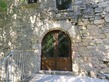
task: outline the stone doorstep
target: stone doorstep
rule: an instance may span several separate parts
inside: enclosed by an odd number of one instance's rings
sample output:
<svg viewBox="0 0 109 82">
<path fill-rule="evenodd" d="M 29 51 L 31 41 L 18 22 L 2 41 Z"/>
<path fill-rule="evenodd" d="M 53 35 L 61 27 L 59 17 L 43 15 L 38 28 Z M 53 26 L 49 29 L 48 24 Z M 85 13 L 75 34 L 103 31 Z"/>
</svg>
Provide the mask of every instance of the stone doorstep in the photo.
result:
<svg viewBox="0 0 109 82">
<path fill-rule="evenodd" d="M 59 75 L 76 75 L 71 71 L 57 71 L 53 70 L 55 71 L 47 70 L 41 70 L 37 73 L 42 74 L 46 74 Z"/>
<path fill-rule="evenodd" d="M 46 70 L 39 70 L 41 71 L 37 72 L 31 76 L 31 77 L 27 79 L 27 81 L 32 82 L 33 82 L 37 79 L 46 74 L 47 75 L 62 75 L 71 76 L 75 76 L 75 74 L 71 71 L 58 71 L 54 70 L 56 71 Z"/>
</svg>

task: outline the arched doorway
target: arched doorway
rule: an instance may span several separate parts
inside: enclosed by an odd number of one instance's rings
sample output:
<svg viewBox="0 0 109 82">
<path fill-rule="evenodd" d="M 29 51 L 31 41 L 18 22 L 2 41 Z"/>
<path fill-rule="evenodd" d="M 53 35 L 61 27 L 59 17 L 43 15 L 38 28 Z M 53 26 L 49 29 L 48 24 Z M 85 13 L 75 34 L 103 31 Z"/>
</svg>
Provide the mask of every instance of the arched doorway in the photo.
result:
<svg viewBox="0 0 109 82">
<path fill-rule="evenodd" d="M 70 71 L 72 70 L 72 66 L 71 61 L 72 63 L 71 56 L 71 41 L 68 35 L 65 33 L 59 30 L 54 30 L 56 31 L 52 31 L 46 34 L 42 41 L 42 46 L 41 61 L 41 70 L 53 70 L 66 71 Z"/>
</svg>

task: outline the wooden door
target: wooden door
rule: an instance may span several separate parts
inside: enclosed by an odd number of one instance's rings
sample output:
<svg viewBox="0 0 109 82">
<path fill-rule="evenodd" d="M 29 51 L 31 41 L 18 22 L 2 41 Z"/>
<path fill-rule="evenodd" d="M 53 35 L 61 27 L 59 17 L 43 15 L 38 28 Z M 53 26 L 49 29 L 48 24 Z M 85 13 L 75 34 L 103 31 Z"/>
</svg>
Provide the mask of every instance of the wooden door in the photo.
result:
<svg viewBox="0 0 109 82">
<path fill-rule="evenodd" d="M 70 71 L 72 70 L 72 66 L 71 61 L 72 63 L 71 56 L 71 42 L 68 36 L 68 35 L 61 31 L 57 30 L 56 31 L 52 31 L 47 34 L 46 35 L 43 39 L 42 42 L 42 48 L 41 63 L 41 70 L 53 70 L 66 71 Z"/>
</svg>

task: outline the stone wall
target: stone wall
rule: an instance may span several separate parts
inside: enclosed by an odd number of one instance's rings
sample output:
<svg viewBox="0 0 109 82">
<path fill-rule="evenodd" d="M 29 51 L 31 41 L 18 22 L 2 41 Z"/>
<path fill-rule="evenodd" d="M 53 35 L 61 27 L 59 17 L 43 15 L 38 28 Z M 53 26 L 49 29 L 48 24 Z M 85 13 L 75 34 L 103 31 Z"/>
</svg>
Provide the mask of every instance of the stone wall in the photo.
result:
<svg viewBox="0 0 109 82">
<path fill-rule="evenodd" d="M 109 62 L 108 64 L 109 58 L 109 1 L 107 0 L 88 0 L 87 2 L 84 0 L 83 1 L 77 0 L 73 3 L 72 8 L 71 10 L 67 10 L 59 11 L 56 9 L 56 5 L 55 0 L 49 0 L 49 2 L 45 0 L 45 3 L 43 0 L 39 0 L 39 2 L 35 4 L 29 4 L 25 3 L 19 5 L 20 2 L 16 2 L 13 0 L 9 6 L 7 21 L 8 21 L 6 24 L 2 23 L 4 24 L 2 28 L 0 28 L 0 49 L 0 55 L 4 55 L 9 51 L 13 49 L 16 50 L 34 50 L 35 54 L 36 54 L 37 66 L 37 71 L 41 70 L 40 69 L 41 57 L 41 42 L 43 38 L 49 31 L 56 30 L 61 30 L 66 33 L 68 34 L 71 39 L 72 45 L 71 44 L 72 50 L 72 68 L 74 73 L 76 74 L 87 75 L 91 75 L 92 77 L 96 77 L 97 73 L 109 73 Z"/>
</svg>

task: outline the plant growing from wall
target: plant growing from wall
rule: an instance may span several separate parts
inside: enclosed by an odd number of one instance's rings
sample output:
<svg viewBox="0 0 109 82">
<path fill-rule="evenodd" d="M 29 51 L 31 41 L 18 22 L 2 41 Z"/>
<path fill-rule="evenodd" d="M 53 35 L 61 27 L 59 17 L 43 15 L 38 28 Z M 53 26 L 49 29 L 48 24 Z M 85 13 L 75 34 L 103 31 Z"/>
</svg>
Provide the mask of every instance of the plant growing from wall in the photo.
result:
<svg viewBox="0 0 109 82">
<path fill-rule="evenodd" d="M 7 0 L 0 0 L 0 11 L 7 11 L 8 6 L 7 2 L 8 4 Z M 24 2 L 27 0 L 19 0 L 19 2 L 23 3 Z"/>
<path fill-rule="evenodd" d="M 5 0 L 0 0 L 0 11 L 6 11 L 7 9 L 7 5 Z"/>
</svg>

